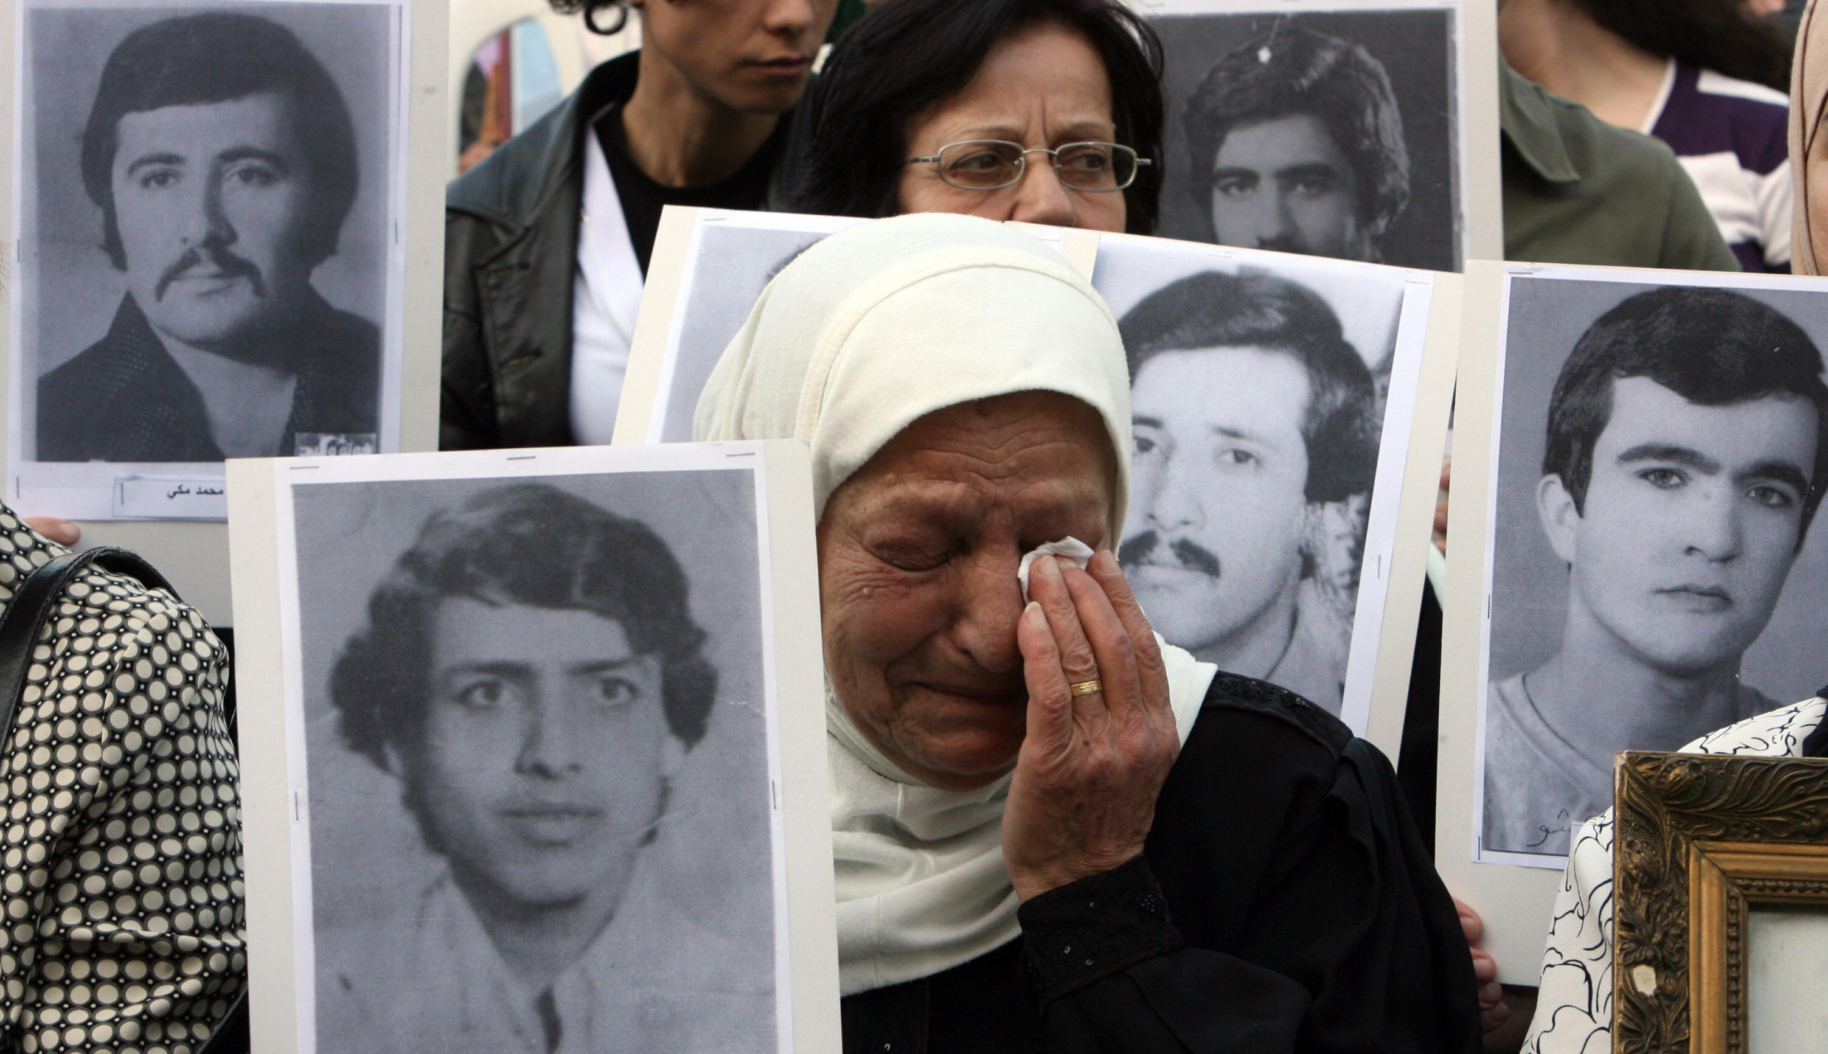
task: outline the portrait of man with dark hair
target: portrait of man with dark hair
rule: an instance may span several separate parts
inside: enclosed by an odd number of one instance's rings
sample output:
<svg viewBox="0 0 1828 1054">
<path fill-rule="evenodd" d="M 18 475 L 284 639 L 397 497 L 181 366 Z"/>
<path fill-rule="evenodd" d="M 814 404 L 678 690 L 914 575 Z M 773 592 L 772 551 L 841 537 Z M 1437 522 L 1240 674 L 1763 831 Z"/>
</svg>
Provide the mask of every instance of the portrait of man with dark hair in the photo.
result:
<svg viewBox="0 0 1828 1054">
<path fill-rule="evenodd" d="M 1381 260 L 1380 239 L 1409 197 L 1409 161 L 1400 109 L 1384 66 L 1360 45 L 1279 22 L 1268 33 L 1240 45 L 1214 65 L 1188 101 L 1185 119 L 1193 186 L 1209 188 L 1208 203 L 1217 243 L 1369 261 Z"/>
<path fill-rule="evenodd" d="M 1299 282 L 1263 272 L 1193 274 L 1154 291 L 1125 313 L 1120 324 L 1131 376 L 1134 490 L 1118 556 L 1142 605 L 1163 638 L 1226 670 L 1278 683 L 1337 714 L 1341 709 L 1368 503 L 1375 475 L 1381 431 L 1373 379 L 1364 357 L 1344 337 L 1339 317 L 1324 298 Z"/>
<path fill-rule="evenodd" d="M 1254 11 L 1200 0 L 1180 0 L 1152 9 L 1149 19 L 1163 39 L 1170 124 L 1160 234 L 1186 240 L 1452 271 L 1460 266 L 1457 172 L 1454 14 L 1395 2 L 1387 9 L 1343 11 L 1296 7 Z"/>
<path fill-rule="evenodd" d="M 719 677 L 707 654 L 710 634 L 691 614 L 689 578 L 668 543 L 645 523 L 545 481 L 485 485 L 454 506 L 434 511 L 368 597 L 366 619 L 342 647 L 328 678 L 338 736 L 346 748 L 393 781 L 426 849 L 443 863 L 398 927 L 376 924 L 399 938 L 350 940 L 318 952 L 338 963 L 320 974 L 319 1051 L 506 1052 L 775 1050 L 772 939 L 748 943 L 670 902 L 668 882 L 649 862 L 656 840 L 681 819 L 673 781 L 711 725 Z"/>
<path fill-rule="evenodd" d="M 1519 670 L 1494 658 L 1484 711 L 1483 850 L 1566 855 L 1570 829 L 1612 805 L 1613 756 L 1625 749 L 1674 750 L 1699 736 L 1779 705 L 1740 675 L 1744 656 L 1768 626 L 1828 482 L 1828 394 L 1818 345 L 1796 321 L 1764 299 L 1732 289 L 1670 286 L 1625 294 L 1586 328 L 1565 357 L 1549 397 L 1542 457 L 1532 496 L 1540 530 L 1566 578 L 1565 608 L 1548 657 Z M 1529 603 L 1528 582 L 1494 580 L 1494 607 Z M 1528 355 L 1513 327 L 1509 355 Z M 1535 286 L 1571 287 L 1602 284 L 1544 280 Z M 1550 300 L 1528 310 L 1567 312 Z M 1542 416 L 1515 423 L 1543 430 Z"/>
<path fill-rule="evenodd" d="M 105 59 L 82 129 L 78 170 L 58 175 L 80 185 L 101 220 L 100 252 L 125 285 L 102 337 L 70 357 L 84 339 L 46 320 L 50 308 L 40 306 L 38 361 L 53 364 L 37 381 L 36 461 L 213 462 L 235 457 L 377 449 L 380 420 L 381 339 L 375 322 L 330 304 L 313 284 L 313 274 L 336 252 L 363 179 L 385 180 L 385 165 L 362 165 L 349 101 L 323 62 L 278 16 L 221 10 L 155 20 L 128 33 Z M 361 113 L 384 112 L 382 99 L 364 99 Z"/>
</svg>

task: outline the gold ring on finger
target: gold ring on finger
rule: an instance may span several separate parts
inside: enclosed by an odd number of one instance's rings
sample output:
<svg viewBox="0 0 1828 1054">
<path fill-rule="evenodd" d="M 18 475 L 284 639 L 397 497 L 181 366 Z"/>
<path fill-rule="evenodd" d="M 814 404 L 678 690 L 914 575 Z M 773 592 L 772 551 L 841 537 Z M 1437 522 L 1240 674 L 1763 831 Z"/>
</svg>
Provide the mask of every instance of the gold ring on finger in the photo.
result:
<svg viewBox="0 0 1828 1054">
<path fill-rule="evenodd" d="M 1093 679 L 1070 684 L 1069 688 L 1072 697 L 1083 696 L 1102 692 L 1102 682 L 1097 679 Z"/>
</svg>

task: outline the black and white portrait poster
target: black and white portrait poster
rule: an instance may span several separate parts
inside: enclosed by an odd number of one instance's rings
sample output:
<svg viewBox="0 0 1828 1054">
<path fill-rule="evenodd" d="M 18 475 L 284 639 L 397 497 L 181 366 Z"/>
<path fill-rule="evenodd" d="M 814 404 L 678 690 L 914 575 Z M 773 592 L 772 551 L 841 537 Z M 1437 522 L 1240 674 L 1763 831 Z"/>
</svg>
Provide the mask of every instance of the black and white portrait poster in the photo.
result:
<svg viewBox="0 0 1828 1054">
<path fill-rule="evenodd" d="M 1611 269 L 1506 268 L 1489 484 L 1490 536 L 1449 545 L 1486 546 L 1485 593 L 1473 860 L 1562 869 L 1572 830 L 1612 805 L 1614 757 L 1621 750 L 1676 750 L 1717 729 L 1813 695 L 1828 676 L 1828 541 L 1816 519 L 1828 473 L 1828 389 L 1822 380 L 1828 344 L 1828 288 L 1815 279 Z"/>
<path fill-rule="evenodd" d="M 716 1050 L 773 1054 L 799 1049 L 821 1030 L 797 1018 L 788 906 L 789 853 L 830 875 L 829 844 L 791 849 L 785 804 L 826 816 L 782 740 L 823 759 L 816 610 L 782 609 L 774 578 L 811 569 L 810 507 L 771 508 L 769 474 L 804 468 L 805 453 L 732 445 L 446 455 L 251 463 L 271 499 L 280 588 L 255 614 L 277 612 L 286 674 L 285 713 L 254 717 L 277 734 L 249 740 L 247 767 L 285 770 L 292 815 L 266 816 L 249 787 L 249 828 L 263 818 L 291 829 L 288 869 L 250 845 L 249 902 L 289 900 L 297 1049 L 321 1054 Z M 234 526 L 238 577 L 250 552 L 238 494 Z M 803 551 L 781 567 L 775 541 L 797 537 Z"/>
<path fill-rule="evenodd" d="M 1157 633 L 1204 661 L 1289 688 L 1335 714 L 1363 736 L 1368 728 L 1405 471 L 1437 275 L 1384 266 L 1109 234 L 1101 240 L 1093 282 L 1118 320 L 1129 361 L 1134 448 L 1131 502 L 1117 555 Z"/>
<path fill-rule="evenodd" d="M 797 256 L 828 235 L 871 220 L 846 217 L 668 206 L 658 229 L 615 422 L 614 443 L 629 444 L 690 441 L 699 395 L 726 346 L 738 334 L 768 282 Z M 1028 224 L 1014 224 L 1063 254 L 1082 274 L 1090 271 L 1098 237 L 1097 233 Z"/>
<path fill-rule="evenodd" d="M 687 442 L 692 439 L 693 418 L 701 389 L 730 340 L 738 333 L 768 281 L 799 254 L 829 234 L 868 221 L 856 218 L 725 210 L 683 209 L 668 205 L 657 239 L 618 414 L 615 441 L 625 443 Z"/>
<path fill-rule="evenodd" d="M 1153 0 L 1140 6 L 1164 43 L 1167 114 L 1160 236 L 1446 271 L 1458 270 L 1466 257 L 1467 199 L 1462 68 L 1461 5 L 1453 0 Z"/>
<path fill-rule="evenodd" d="M 9 499 L 23 510 L 79 519 L 222 519 L 223 459 L 399 450 L 409 10 L 406 0 L 144 4 L 19 0 L 13 206 L 19 261 L 10 292 Z"/>
</svg>

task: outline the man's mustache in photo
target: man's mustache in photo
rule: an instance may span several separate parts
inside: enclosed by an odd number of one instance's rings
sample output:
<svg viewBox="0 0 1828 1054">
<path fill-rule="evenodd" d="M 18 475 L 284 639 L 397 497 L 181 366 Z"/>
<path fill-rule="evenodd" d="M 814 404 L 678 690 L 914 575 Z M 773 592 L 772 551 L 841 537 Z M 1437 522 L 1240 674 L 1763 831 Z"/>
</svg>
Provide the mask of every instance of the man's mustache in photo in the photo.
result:
<svg viewBox="0 0 1828 1054">
<path fill-rule="evenodd" d="M 247 277 L 255 295 L 263 297 L 268 295 L 264 281 L 256 265 L 218 245 L 206 242 L 202 247 L 190 246 L 161 276 L 154 290 L 155 298 L 162 301 L 170 285 L 180 279 L 196 277 L 228 279 L 239 277 Z M 204 272 L 200 274 L 190 273 L 199 269 Z"/>
<path fill-rule="evenodd" d="M 1176 538 L 1166 544 L 1166 550 L 1182 568 L 1202 573 L 1214 578 L 1221 577 L 1221 564 L 1217 556 L 1186 538 Z M 1125 540 L 1119 547 L 1118 559 L 1126 567 L 1141 563 L 1163 564 L 1164 560 L 1152 558 L 1158 549 L 1163 547 L 1160 534 L 1154 530 L 1144 530 Z"/>
</svg>

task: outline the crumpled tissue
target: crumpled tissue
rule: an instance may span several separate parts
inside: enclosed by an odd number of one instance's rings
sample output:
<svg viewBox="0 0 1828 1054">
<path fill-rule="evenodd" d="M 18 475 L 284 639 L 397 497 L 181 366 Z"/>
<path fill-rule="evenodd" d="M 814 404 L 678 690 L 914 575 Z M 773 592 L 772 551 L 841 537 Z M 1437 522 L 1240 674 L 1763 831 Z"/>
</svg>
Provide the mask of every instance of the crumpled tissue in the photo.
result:
<svg viewBox="0 0 1828 1054">
<path fill-rule="evenodd" d="M 1088 560 L 1094 555 L 1094 549 L 1070 535 L 1060 540 L 1044 544 L 1024 555 L 1019 565 L 1017 574 L 1025 604 L 1029 599 L 1029 577 L 1032 564 L 1039 556 L 1052 555 L 1085 570 Z"/>
</svg>

